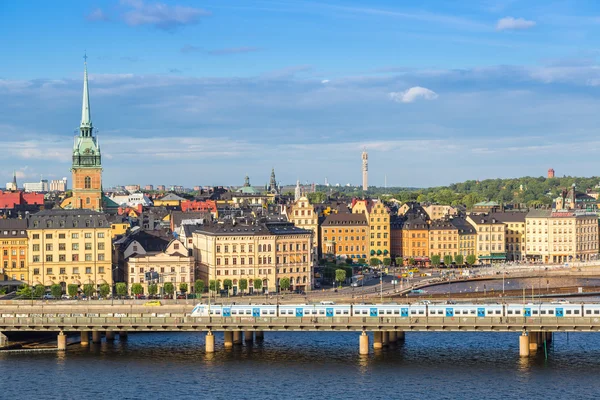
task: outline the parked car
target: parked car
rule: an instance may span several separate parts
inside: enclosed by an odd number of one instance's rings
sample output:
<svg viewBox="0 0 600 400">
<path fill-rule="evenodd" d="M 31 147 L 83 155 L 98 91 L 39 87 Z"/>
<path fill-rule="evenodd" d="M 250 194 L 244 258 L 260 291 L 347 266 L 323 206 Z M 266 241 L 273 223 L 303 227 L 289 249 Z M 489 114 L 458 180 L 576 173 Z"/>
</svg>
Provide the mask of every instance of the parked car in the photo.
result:
<svg viewBox="0 0 600 400">
<path fill-rule="evenodd" d="M 186 299 L 186 295 L 184 294 L 179 294 L 178 296 L 177 294 L 177 299 Z"/>
<path fill-rule="evenodd" d="M 67 294 L 63 294 L 61 297 L 61 299 L 66 300 L 70 300 L 71 298 L 72 297 Z"/>
<path fill-rule="evenodd" d="M 55 300 L 56 298 L 51 294 L 44 294 L 42 298 L 44 300 Z"/>
</svg>

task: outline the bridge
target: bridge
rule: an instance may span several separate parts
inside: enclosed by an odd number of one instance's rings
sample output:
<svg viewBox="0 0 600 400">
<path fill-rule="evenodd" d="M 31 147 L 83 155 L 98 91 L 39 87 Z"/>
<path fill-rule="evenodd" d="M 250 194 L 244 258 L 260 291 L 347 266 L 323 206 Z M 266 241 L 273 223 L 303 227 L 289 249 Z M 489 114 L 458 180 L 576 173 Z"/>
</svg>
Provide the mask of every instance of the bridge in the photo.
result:
<svg viewBox="0 0 600 400">
<path fill-rule="evenodd" d="M 265 331 L 296 331 L 359 332 L 359 354 L 369 354 L 369 332 L 373 332 L 373 349 L 379 349 L 390 343 L 405 340 L 405 332 L 520 332 L 520 356 L 528 356 L 546 341 L 552 341 L 552 332 L 600 332 L 600 317 L 526 317 L 522 316 L 502 317 L 487 317 L 463 316 L 450 317 L 434 316 L 411 316 L 407 317 L 387 316 L 374 317 L 366 316 L 303 317 L 282 316 L 198 317 L 189 316 L 194 305 L 174 305 L 160 306 L 128 305 L 66 306 L 59 303 L 46 305 L 0 305 L 0 332 L 57 332 L 58 350 L 66 350 L 67 334 L 79 334 L 83 345 L 88 345 L 90 332 L 94 343 L 99 343 L 104 335 L 106 340 L 114 340 L 117 333 L 124 340 L 129 332 L 187 332 L 191 331 L 206 332 L 205 344 L 207 352 L 215 352 L 215 332 L 224 332 L 224 348 L 242 343 L 242 334 L 246 342 L 263 340 Z"/>
</svg>

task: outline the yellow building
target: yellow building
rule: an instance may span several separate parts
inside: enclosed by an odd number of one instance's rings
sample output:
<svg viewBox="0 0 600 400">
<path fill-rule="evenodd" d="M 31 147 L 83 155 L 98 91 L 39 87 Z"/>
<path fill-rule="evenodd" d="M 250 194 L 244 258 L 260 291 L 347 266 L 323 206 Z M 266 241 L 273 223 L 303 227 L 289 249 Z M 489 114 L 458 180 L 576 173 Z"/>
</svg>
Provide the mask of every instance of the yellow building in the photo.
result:
<svg viewBox="0 0 600 400">
<path fill-rule="evenodd" d="M 87 283 L 97 286 L 105 283 L 112 285 L 111 254 L 111 227 L 105 214 L 87 210 L 45 210 L 29 216 L 27 233 L 28 237 L 28 254 L 29 284 L 34 285 L 44 285 L 61 284 L 64 290 L 68 284 L 77 284 L 80 288 Z"/>
<path fill-rule="evenodd" d="M 200 278 L 207 282 L 219 280 L 221 290 L 226 279 L 232 281 L 231 294 L 243 292 L 274 292 L 279 290 L 281 277 L 290 277 L 290 290 L 304 291 L 312 289 L 313 264 L 311 260 L 312 232 L 295 226 L 290 223 L 269 223 L 247 224 L 227 222 L 229 223 L 210 223 L 199 226 L 192 236 L 194 257 Z M 260 280 L 260 288 L 255 286 L 255 280 Z M 243 282 L 247 284 L 243 290 Z"/>
<path fill-rule="evenodd" d="M 321 249 L 323 257 L 348 258 L 355 260 L 362 258 L 368 261 L 368 234 L 369 228 L 366 215 L 359 213 L 341 213 L 339 214 L 332 214 L 327 217 L 321 226 L 322 247 Z"/>
<path fill-rule="evenodd" d="M 451 256 L 454 261 L 456 255 L 459 254 L 459 238 L 458 229 L 448 220 L 435 220 L 431 222 L 429 230 L 429 237 L 430 257 L 438 254 L 443 262 L 445 256 Z"/>
<path fill-rule="evenodd" d="M 27 283 L 29 279 L 27 265 L 27 221 L 23 219 L 0 219 L 0 264 L 1 272 L 8 280 L 18 280 Z"/>
<path fill-rule="evenodd" d="M 422 207 L 428 215 L 431 220 L 435 220 L 446 219 L 451 216 L 454 216 L 458 214 L 457 208 L 449 205 L 429 204 L 429 205 Z"/>
<path fill-rule="evenodd" d="M 168 206 L 173 207 L 179 207 L 181 204 L 181 202 L 187 200 L 173 193 L 169 193 L 161 198 L 153 200 L 154 207 Z"/>
<path fill-rule="evenodd" d="M 313 232 L 313 261 L 316 261 L 318 257 L 319 241 L 319 234 L 318 215 L 315 211 L 314 207 L 310 202 L 307 197 L 303 196 L 293 203 L 291 205 L 286 211 L 288 219 L 291 222 L 296 226 L 303 229 L 309 230 Z"/>
<path fill-rule="evenodd" d="M 451 218 L 450 222 L 457 228 L 459 239 L 459 249 L 458 254 L 463 255 L 463 262 L 467 262 L 468 255 L 476 256 L 476 252 L 477 234 L 476 229 L 464 218 L 461 217 Z"/>
<path fill-rule="evenodd" d="M 526 235 L 526 219 L 527 213 L 521 212 L 503 212 L 490 214 L 492 217 L 505 223 L 506 227 L 505 244 L 507 261 L 520 261 L 525 259 Z"/>
<path fill-rule="evenodd" d="M 421 265 L 426 265 L 430 262 L 429 243 L 429 224 L 423 215 L 418 215 L 408 214 L 408 218 L 404 222 L 402 226 L 402 255 L 406 261 L 411 258 Z"/>
<path fill-rule="evenodd" d="M 194 290 L 195 272 L 195 265 L 194 258 L 187 255 L 187 250 L 182 242 L 176 239 L 172 239 L 164 251 L 149 251 L 135 252 L 126 260 L 126 269 L 128 277 L 129 289 L 134 282 L 142 284 L 144 294 L 148 294 L 148 285 L 151 283 L 156 283 L 159 294 L 164 294 L 164 283 L 169 282 L 173 283 L 175 290 L 179 292 L 181 283 L 187 284 L 187 292 L 191 294 Z M 156 278 L 149 281 L 145 278 L 148 272 L 153 273 Z M 136 246 L 134 241 L 131 246 Z"/>
<path fill-rule="evenodd" d="M 492 216 L 486 215 L 468 215 L 467 221 L 474 226 L 478 234 L 477 239 L 477 244 L 476 253 L 477 259 L 485 263 L 494 262 L 504 262 L 506 259 L 505 235 L 506 225 Z"/>
<path fill-rule="evenodd" d="M 390 257 L 391 238 L 390 235 L 390 214 L 388 209 L 381 201 L 371 200 L 357 200 L 352 207 L 352 214 L 364 214 L 367 219 L 369 227 L 368 233 L 369 239 L 368 253 L 371 258 L 375 257 L 381 260 Z"/>
</svg>

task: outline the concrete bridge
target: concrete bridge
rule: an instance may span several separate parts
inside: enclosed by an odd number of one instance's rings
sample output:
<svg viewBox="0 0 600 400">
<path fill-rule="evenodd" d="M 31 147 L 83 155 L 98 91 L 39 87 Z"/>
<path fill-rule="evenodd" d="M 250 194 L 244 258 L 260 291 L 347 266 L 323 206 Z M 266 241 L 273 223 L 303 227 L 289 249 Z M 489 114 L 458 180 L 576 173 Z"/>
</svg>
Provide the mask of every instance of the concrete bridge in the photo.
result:
<svg viewBox="0 0 600 400">
<path fill-rule="evenodd" d="M 114 340 L 117 332 L 122 340 L 131 332 L 164 332 L 193 331 L 206 332 L 206 352 L 215 352 L 215 337 L 213 332 L 224 331 L 224 344 L 225 348 L 242 343 L 242 332 L 245 341 L 263 340 L 265 331 L 292 331 L 359 332 L 359 354 L 369 354 L 369 337 L 366 332 L 373 332 L 373 348 L 377 349 L 400 340 L 404 340 L 405 332 L 520 332 L 520 355 L 527 356 L 545 341 L 550 341 L 554 332 L 600 332 L 600 317 L 473 317 L 469 316 L 443 317 L 422 316 L 416 317 L 395 317 L 391 316 L 375 317 L 350 316 L 346 317 L 250 317 L 190 317 L 192 305 L 149 306 L 129 305 L 105 306 L 66 306 L 58 304 L 37 306 L 25 305 L 0 306 L 0 332 L 28 332 L 35 331 L 58 332 L 58 350 L 66 350 L 66 334 L 75 333 L 80 334 L 82 345 L 88 345 L 90 332 L 94 343 L 101 342 L 103 333 L 107 340 Z"/>
</svg>

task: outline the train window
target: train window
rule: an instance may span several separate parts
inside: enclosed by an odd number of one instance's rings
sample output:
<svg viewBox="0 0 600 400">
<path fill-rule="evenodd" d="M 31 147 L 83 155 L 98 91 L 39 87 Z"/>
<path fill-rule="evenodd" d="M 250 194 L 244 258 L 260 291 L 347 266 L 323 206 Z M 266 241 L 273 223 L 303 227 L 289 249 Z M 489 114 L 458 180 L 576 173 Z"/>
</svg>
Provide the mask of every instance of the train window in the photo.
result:
<svg viewBox="0 0 600 400">
<path fill-rule="evenodd" d="M 424 310 L 419 310 L 418 313 L 419 315 L 423 315 L 424 314 Z"/>
<path fill-rule="evenodd" d="M 219 311 L 218 309 L 215 313 L 218 315 L 222 314 L 221 313 L 220 309 Z"/>
<path fill-rule="evenodd" d="M 574 310 L 574 314 L 579 314 L 579 310 Z"/>
<path fill-rule="evenodd" d="M 251 314 L 251 310 L 246 310 L 245 313 L 246 315 L 250 315 Z"/>
<path fill-rule="evenodd" d="M 513 311 L 512 310 L 508 310 L 507 313 L 508 315 L 512 315 L 513 313 Z"/>
<path fill-rule="evenodd" d="M 343 310 L 343 314 L 346 315 L 350 314 L 349 313 L 349 311 L 347 310 Z"/>
<path fill-rule="evenodd" d="M 566 314 L 571 314 L 572 313 L 571 310 L 566 310 Z"/>
<path fill-rule="evenodd" d="M 548 314 L 554 315 L 552 314 L 554 314 L 554 310 L 548 310 Z"/>
<path fill-rule="evenodd" d="M 515 314 L 520 315 L 521 314 L 521 310 L 515 310 Z"/>
<path fill-rule="evenodd" d="M 275 314 L 275 310 L 270 310 L 269 313 L 270 315 L 274 315 Z"/>
<path fill-rule="evenodd" d="M 600 310 L 594 310 L 594 314 L 600 314 Z"/>
<path fill-rule="evenodd" d="M 363 310 L 362 312 L 364 315 L 368 314 L 368 311 L 367 310 Z"/>
<path fill-rule="evenodd" d="M 470 310 L 470 314 L 474 314 L 472 315 L 476 314 L 476 310 Z"/>
<path fill-rule="evenodd" d="M 336 310 L 335 313 L 337 315 L 341 314 L 341 311 L 340 310 Z"/>
<path fill-rule="evenodd" d="M 546 314 L 546 310 L 541 310 L 541 312 L 539 312 L 543 315 Z"/>
<path fill-rule="evenodd" d="M 500 315 L 501 313 L 501 311 L 500 310 L 496 310 L 495 313 L 496 315 Z"/>
<path fill-rule="evenodd" d="M 400 314 L 399 313 L 399 310 L 395 310 L 392 312 L 396 315 Z"/>
<path fill-rule="evenodd" d="M 391 315 L 392 313 L 392 311 L 391 310 L 387 310 L 386 313 L 387 315 Z"/>
<path fill-rule="evenodd" d="M 323 310 L 319 310 L 319 315 L 324 315 L 325 313 L 325 311 Z"/>
<path fill-rule="evenodd" d="M 533 310 L 532 313 L 533 315 L 537 315 L 538 313 L 538 311 L 537 310 Z M 546 312 L 541 312 L 544 313 Z"/>
<path fill-rule="evenodd" d="M 416 314 L 417 313 L 416 310 L 411 310 L 411 314 Z"/>
<path fill-rule="evenodd" d="M 585 313 L 587 314 L 591 314 L 591 310 L 586 310 Z"/>
</svg>

